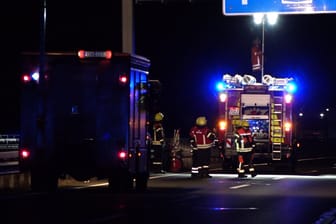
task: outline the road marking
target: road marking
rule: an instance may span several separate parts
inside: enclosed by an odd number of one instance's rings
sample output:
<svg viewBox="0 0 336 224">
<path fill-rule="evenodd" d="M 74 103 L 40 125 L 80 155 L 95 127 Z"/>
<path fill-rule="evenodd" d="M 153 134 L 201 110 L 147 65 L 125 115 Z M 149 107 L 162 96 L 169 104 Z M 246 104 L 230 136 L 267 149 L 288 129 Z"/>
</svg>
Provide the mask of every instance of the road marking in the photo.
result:
<svg viewBox="0 0 336 224">
<path fill-rule="evenodd" d="M 241 184 L 243 185 L 238 185 L 230 187 L 230 189 L 237 189 L 247 187 L 251 185 L 249 184 Z"/>
<path fill-rule="evenodd" d="M 104 182 L 105 183 L 94 184 L 90 184 L 89 186 L 85 186 L 82 188 L 87 187 L 97 187 L 104 186 L 108 186 L 108 182 Z"/>
<path fill-rule="evenodd" d="M 331 159 L 335 159 L 335 157 L 333 156 L 329 156 L 331 157 L 319 157 L 305 158 L 300 159 L 296 160 L 299 162 L 308 161 L 320 160 Z"/>
<path fill-rule="evenodd" d="M 180 175 L 176 173 L 177 174 L 170 174 L 164 173 L 166 174 L 159 174 L 154 176 L 150 176 L 149 179 L 155 179 L 167 177 L 176 176 L 180 176 Z"/>
<path fill-rule="evenodd" d="M 212 208 L 211 210 L 218 211 L 235 210 L 258 210 L 258 208 L 252 207 L 245 207 L 247 208 L 243 207 L 241 208 L 237 207 L 239 208 L 229 207 L 214 207 L 216 208 Z"/>
</svg>

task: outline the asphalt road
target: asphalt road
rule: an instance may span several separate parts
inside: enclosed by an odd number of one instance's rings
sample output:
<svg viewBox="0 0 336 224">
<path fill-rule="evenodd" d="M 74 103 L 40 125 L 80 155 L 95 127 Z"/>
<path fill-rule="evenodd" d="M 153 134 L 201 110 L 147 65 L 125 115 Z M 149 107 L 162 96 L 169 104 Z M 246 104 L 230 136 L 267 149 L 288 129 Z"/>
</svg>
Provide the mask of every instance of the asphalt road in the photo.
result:
<svg viewBox="0 0 336 224">
<path fill-rule="evenodd" d="M 12 223 L 106 223 L 203 223 L 219 224 L 228 223 L 290 223 L 330 224 L 336 222 L 336 157 L 327 153 L 317 153 L 312 156 L 312 152 L 300 155 L 295 173 L 289 173 L 283 170 L 276 170 L 271 166 L 260 164 L 256 167 L 259 176 L 239 179 L 235 173 L 225 172 L 219 169 L 212 169 L 212 179 L 191 179 L 189 172 L 158 174 L 151 174 L 147 192 L 112 193 L 108 190 L 106 180 L 92 180 L 84 182 L 80 182 L 70 179 L 60 180 L 59 191 L 52 193 L 43 192 L 35 193 L 25 189 L 6 191 L 0 191 L 1 224 Z"/>
<path fill-rule="evenodd" d="M 236 174 L 228 174 L 217 171 L 212 172 L 213 178 L 201 179 L 191 179 L 189 172 L 157 174 L 151 174 L 147 192 L 110 193 L 105 180 L 92 180 L 85 182 L 74 181 L 70 179 L 60 180 L 60 187 L 58 191 L 53 193 L 34 193 L 29 191 L 5 192 L 0 192 L 0 207 L 2 215 L 1 223 L 130 223 L 209 223 L 213 224 L 232 223 L 296 223 L 323 224 L 336 222 L 336 185 L 335 164 L 333 159 L 326 160 L 321 158 L 313 160 L 302 160 L 299 167 L 304 174 L 270 174 L 266 167 L 259 166 L 259 175 L 254 178 L 249 177 L 243 179 L 237 178 Z"/>
</svg>

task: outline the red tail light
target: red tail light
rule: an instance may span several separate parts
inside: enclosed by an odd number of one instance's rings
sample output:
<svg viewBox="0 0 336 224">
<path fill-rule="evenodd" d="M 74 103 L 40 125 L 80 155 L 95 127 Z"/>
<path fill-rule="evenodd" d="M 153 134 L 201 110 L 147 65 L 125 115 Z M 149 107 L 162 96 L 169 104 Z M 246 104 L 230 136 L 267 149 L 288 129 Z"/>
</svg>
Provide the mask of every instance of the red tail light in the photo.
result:
<svg viewBox="0 0 336 224">
<path fill-rule="evenodd" d="M 111 59 L 112 57 L 112 51 L 108 50 L 106 51 L 105 52 L 105 58 L 107 59 Z"/>
<path fill-rule="evenodd" d="M 23 74 L 25 75 L 22 75 L 22 80 L 25 84 L 26 83 L 31 81 L 31 76 L 27 74 Z"/>
<path fill-rule="evenodd" d="M 118 158 L 122 159 L 126 159 L 127 157 L 127 153 L 124 151 L 120 151 L 118 154 Z"/>
<path fill-rule="evenodd" d="M 77 53 L 77 54 L 80 59 L 89 58 L 102 58 L 111 59 L 112 57 L 112 51 L 109 50 L 105 51 L 91 51 L 79 50 Z"/>
<path fill-rule="evenodd" d="M 29 158 L 30 157 L 30 153 L 29 149 L 25 148 L 24 148 L 20 150 L 20 158 L 25 159 Z"/>
<path fill-rule="evenodd" d="M 119 76 L 119 81 L 121 84 L 125 84 L 129 81 L 128 80 L 127 74 L 123 74 Z"/>
</svg>

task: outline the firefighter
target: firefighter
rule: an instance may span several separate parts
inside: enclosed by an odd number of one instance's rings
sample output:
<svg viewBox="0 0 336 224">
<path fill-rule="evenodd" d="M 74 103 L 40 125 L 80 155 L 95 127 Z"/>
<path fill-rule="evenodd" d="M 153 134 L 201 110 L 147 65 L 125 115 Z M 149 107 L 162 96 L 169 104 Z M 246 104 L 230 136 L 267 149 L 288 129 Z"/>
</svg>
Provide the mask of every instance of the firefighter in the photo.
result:
<svg viewBox="0 0 336 224">
<path fill-rule="evenodd" d="M 237 170 L 238 174 L 238 177 L 246 177 L 245 172 L 247 171 L 251 174 L 252 178 L 256 176 L 256 172 L 254 167 L 253 164 L 253 160 L 254 148 L 255 146 L 251 130 L 250 129 L 248 121 L 244 120 L 243 121 L 238 123 L 237 128 L 235 132 L 235 144 L 238 155 L 238 166 Z"/>
<path fill-rule="evenodd" d="M 162 123 L 164 117 L 163 113 L 159 112 L 155 114 L 154 119 L 152 136 L 151 147 L 151 166 L 153 171 L 158 172 L 165 173 L 167 164 L 166 160 L 165 143 L 165 134 L 164 129 Z"/>
<path fill-rule="evenodd" d="M 202 116 L 196 119 L 196 123 L 191 129 L 189 133 L 190 138 L 190 142 L 192 149 L 192 160 L 191 177 L 199 177 L 212 178 L 209 174 L 209 170 L 211 154 L 211 148 L 212 148 L 216 138 L 215 133 L 207 127 L 207 122 L 206 117 Z"/>
<path fill-rule="evenodd" d="M 253 42 L 253 45 L 251 49 L 251 58 L 252 70 L 252 74 L 258 79 L 259 76 L 261 76 L 262 64 L 262 54 L 263 54 L 261 49 L 260 48 L 260 41 L 259 39 L 255 39 Z M 262 80 L 261 81 L 262 83 Z"/>
</svg>

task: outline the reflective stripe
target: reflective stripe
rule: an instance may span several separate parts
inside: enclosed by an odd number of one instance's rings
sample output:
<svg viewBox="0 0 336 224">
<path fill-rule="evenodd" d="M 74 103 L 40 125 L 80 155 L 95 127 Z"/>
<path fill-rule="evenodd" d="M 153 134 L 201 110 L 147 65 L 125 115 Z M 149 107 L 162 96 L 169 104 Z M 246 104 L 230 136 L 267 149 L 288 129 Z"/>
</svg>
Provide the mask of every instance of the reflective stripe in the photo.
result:
<svg viewBox="0 0 336 224">
<path fill-rule="evenodd" d="M 208 138 L 213 135 L 210 131 L 207 135 L 207 139 Z"/>
<path fill-rule="evenodd" d="M 199 169 L 196 167 L 192 167 L 191 172 L 191 173 L 195 173 L 195 174 L 199 173 Z"/>
<path fill-rule="evenodd" d="M 251 69 L 255 70 L 259 70 L 261 67 L 261 65 L 259 64 L 253 65 L 253 68 Z"/>
<path fill-rule="evenodd" d="M 161 145 L 162 143 L 162 141 L 152 141 L 152 145 Z"/>
<path fill-rule="evenodd" d="M 197 148 L 200 149 L 207 149 L 212 147 L 212 143 L 208 144 L 197 144 Z"/>
<path fill-rule="evenodd" d="M 251 152 L 252 150 L 252 148 L 239 148 L 238 146 L 237 151 L 238 152 Z"/>
<path fill-rule="evenodd" d="M 240 133 L 241 136 L 251 136 L 251 133 Z"/>
</svg>

